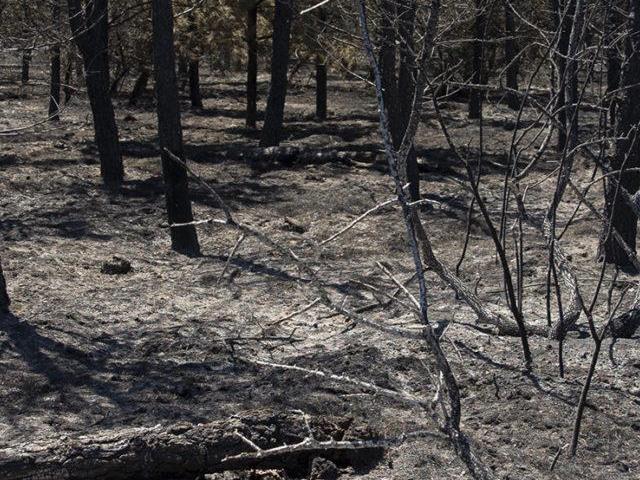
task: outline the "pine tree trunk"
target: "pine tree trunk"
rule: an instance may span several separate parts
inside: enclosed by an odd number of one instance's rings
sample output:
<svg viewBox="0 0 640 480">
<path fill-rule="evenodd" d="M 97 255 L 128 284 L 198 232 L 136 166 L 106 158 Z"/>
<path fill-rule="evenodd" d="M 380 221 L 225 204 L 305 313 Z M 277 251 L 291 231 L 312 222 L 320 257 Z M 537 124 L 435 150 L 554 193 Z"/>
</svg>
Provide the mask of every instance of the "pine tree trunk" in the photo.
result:
<svg viewBox="0 0 640 480">
<path fill-rule="evenodd" d="M 59 121 L 61 69 L 61 53 L 60 44 L 57 42 L 51 47 L 50 73 L 50 92 L 48 114 L 51 121 Z M 52 22 L 55 34 L 57 35 L 61 32 L 60 5 L 60 0 L 52 0 Z"/>
<path fill-rule="evenodd" d="M 413 107 L 413 95 L 415 88 L 415 75 L 416 71 L 413 35 L 414 35 L 416 7 L 415 0 L 405 0 L 399 4 L 400 61 L 398 80 L 398 92 L 403 94 L 399 94 L 400 108 L 398 131 L 396 135 L 396 148 L 399 148 L 407 128 Z M 420 181 L 416 150 L 412 147 L 407 158 L 407 177 L 409 181 L 409 191 L 411 200 L 416 201 L 420 199 Z"/>
<path fill-rule="evenodd" d="M 189 65 L 188 59 L 183 55 L 178 56 L 178 77 L 177 77 L 179 92 L 184 92 L 186 89 L 188 81 L 188 63 Z"/>
<path fill-rule="evenodd" d="M 193 222 L 193 217 L 189 195 L 187 173 L 183 166 L 172 160 L 167 151 L 184 161 L 177 81 L 175 69 L 175 55 L 173 39 L 173 13 L 171 0 L 152 0 L 154 74 L 156 86 L 158 123 L 158 134 L 161 150 L 162 166 L 165 189 L 168 220 L 170 224 Z M 193 225 L 171 228 L 172 247 L 175 251 L 191 256 L 199 255 L 200 251 L 196 231 Z"/>
<path fill-rule="evenodd" d="M 282 132 L 287 86 L 287 78 L 289 59 L 289 49 L 291 25 L 294 11 L 294 0 L 276 0 L 273 24 L 273 37 L 271 67 L 271 80 L 263 128 L 259 146 L 266 147 L 279 145 Z"/>
<path fill-rule="evenodd" d="M 506 86 L 509 90 L 506 96 L 506 102 L 509 107 L 514 110 L 519 110 L 520 106 L 520 99 L 517 93 L 510 90 L 519 90 L 518 79 L 520 61 L 518 57 L 519 50 L 516 38 L 516 28 L 513 14 L 509 2 L 504 2 L 505 20 L 505 32 L 504 55 L 504 62 L 506 66 Z"/>
<path fill-rule="evenodd" d="M 142 66 L 138 77 L 131 92 L 128 102 L 129 106 L 136 106 L 138 101 L 142 96 L 146 90 L 150 76 L 150 70 L 144 66 Z"/>
<path fill-rule="evenodd" d="M 189 83 L 190 93 L 191 107 L 199 109 L 203 108 L 200 86 L 199 60 L 191 60 L 189 64 Z"/>
<path fill-rule="evenodd" d="M 325 121 L 327 117 L 327 68 L 325 60 L 320 55 L 316 55 L 316 118 L 320 121 Z"/>
<path fill-rule="evenodd" d="M 10 300 L 7 290 L 7 286 L 2 268 L 2 264 L 0 259 L 0 313 L 9 312 Z"/>
<path fill-rule="evenodd" d="M 248 10 L 247 15 L 247 54 L 248 58 L 247 67 L 247 87 L 246 96 L 247 100 L 246 121 L 246 126 L 252 129 L 256 129 L 257 113 L 257 74 L 258 70 L 257 47 L 257 11 L 258 9 L 257 4 Z"/>
<path fill-rule="evenodd" d="M 93 116 L 96 142 L 99 154 L 101 167 L 101 176 L 106 187 L 115 190 L 121 186 L 123 179 L 123 168 L 114 109 L 109 93 L 110 87 L 108 63 L 105 55 L 97 55 L 89 58 L 85 64 L 85 78 L 87 90 Z"/>
<path fill-rule="evenodd" d="M 626 54 L 622 76 L 622 85 L 623 97 L 619 108 L 616 137 L 622 139 L 617 141 L 616 151 L 611 163 L 611 170 L 623 170 L 640 167 L 640 141 L 634 127 L 640 122 L 640 86 L 637 82 L 640 77 L 640 0 L 630 0 L 629 31 L 625 46 Z M 607 218 L 611 218 L 611 227 L 617 230 L 629 248 L 634 252 L 636 251 L 637 218 L 622 196 L 617 190 L 616 182 L 609 180 L 606 187 L 605 198 Z M 615 264 L 628 271 L 632 271 L 633 267 L 621 245 L 610 235 L 605 234 L 604 245 L 604 258 L 606 262 Z M 618 177 L 620 187 L 625 188 L 631 195 L 635 194 L 640 186 L 640 175 L 636 172 L 624 172 Z"/>
<path fill-rule="evenodd" d="M 556 63 L 558 67 L 558 92 L 556 104 L 556 111 L 558 111 L 558 121 L 560 125 L 556 147 L 557 151 L 564 151 L 567 142 L 568 118 L 567 110 L 566 85 L 574 80 L 568 78 L 567 69 L 567 56 L 569 48 L 569 43 L 573 20 L 575 13 L 576 0 L 563 0 L 570 2 L 566 11 L 566 15 L 562 17 L 566 4 L 561 0 L 551 0 L 556 26 L 560 31 L 557 48 Z M 577 92 L 577 84 L 574 84 Z"/>
<path fill-rule="evenodd" d="M 615 42 L 615 35 L 612 33 L 624 20 L 620 14 L 615 9 L 610 7 L 608 14 L 605 36 L 606 34 L 607 81 L 607 94 L 615 91 L 620 87 L 621 67 L 621 59 L 617 49 L 613 43 Z M 609 116 L 611 127 L 615 126 L 616 114 L 616 101 L 614 100 L 610 103 Z"/>
<path fill-rule="evenodd" d="M 74 94 L 78 90 L 71 85 L 72 80 L 72 76 L 74 64 L 74 57 L 73 48 L 70 48 L 69 50 L 67 67 L 65 71 L 64 83 L 63 87 L 64 97 L 64 105 L 68 104 Z"/>
<path fill-rule="evenodd" d="M 473 44 L 471 81 L 476 86 L 483 84 L 483 53 L 484 51 L 483 44 L 486 27 L 486 14 L 484 10 L 485 6 L 481 0 L 476 0 L 476 11 L 474 25 L 474 40 Z M 476 87 L 472 87 L 469 94 L 468 115 L 470 119 L 476 119 L 480 118 L 482 110 L 482 102 L 484 93 Z"/>
<path fill-rule="evenodd" d="M 83 58 L 86 85 L 93 116 L 96 142 L 100 159 L 102 180 L 107 188 L 115 190 L 121 186 L 124 174 L 114 110 L 110 95 L 109 65 L 108 50 L 108 0 L 94 0 L 84 15 L 80 0 L 68 0 L 70 22 L 73 34 Z"/>
<path fill-rule="evenodd" d="M 30 66 L 32 53 L 30 49 L 23 50 L 22 58 L 21 75 L 21 83 L 24 87 L 29 82 L 30 76 Z"/>
</svg>

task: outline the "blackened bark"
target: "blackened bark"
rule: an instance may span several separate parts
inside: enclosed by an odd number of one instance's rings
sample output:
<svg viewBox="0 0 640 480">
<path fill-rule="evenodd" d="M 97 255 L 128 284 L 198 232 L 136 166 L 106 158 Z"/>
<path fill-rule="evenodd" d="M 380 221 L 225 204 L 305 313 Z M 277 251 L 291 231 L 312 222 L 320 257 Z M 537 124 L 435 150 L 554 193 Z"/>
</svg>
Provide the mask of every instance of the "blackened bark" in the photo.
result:
<svg viewBox="0 0 640 480">
<path fill-rule="evenodd" d="M 138 101 L 142 96 L 146 90 L 150 76 L 150 70 L 145 66 L 141 66 L 139 75 L 137 78 L 128 100 L 129 106 L 136 106 Z"/>
<path fill-rule="evenodd" d="M 482 104 L 484 93 L 477 86 L 482 84 L 483 80 L 483 57 L 484 45 L 483 45 L 486 28 L 486 19 L 485 6 L 481 0 L 476 0 L 476 12 L 474 22 L 474 40 L 472 50 L 472 64 L 471 81 L 477 87 L 472 87 L 469 94 L 468 115 L 470 119 L 476 119 L 480 118 L 482 110 Z"/>
<path fill-rule="evenodd" d="M 555 28 L 560 30 L 560 34 L 558 39 L 556 59 L 558 82 L 558 94 L 555 108 L 558 113 L 558 117 L 559 127 L 556 147 L 557 151 L 564 151 L 567 141 L 568 118 L 567 111 L 566 86 L 568 82 L 573 85 L 577 93 L 577 79 L 571 79 L 567 78 L 567 55 L 569 48 L 569 43 L 575 12 L 576 0 L 551 0 L 551 4 Z"/>
<path fill-rule="evenodd" d="M 325 60 L 318 54 L 316 57 L 316 118 L 320 121 L 326 120 L 327 116 L 327 68 Z"/>
<path fill-rule="evenodd" d="M 61 69 L 61 52 L 60 45 L 56 39 L 56 43 L 51 48 L 50 71 L 50 91 L 48 113 L 50 121 L 59 121 Z M 61 17 L 60 0 L 53 0 L 52 5 L 52 22 L 55 34 L 58 35 L 61 29 Z"/>
<path fill-rule="evenodd" d="M 273 35 L 271 69 L 271 80 L 263 128 L 259 146 L 266 147 L 279 145 L 282 130 L 287 87 L 287 75 L 289 60 L 289 51 L 291 24 L 293 19 L 294 7 L 294 0 L 276 0 L 273 24 Z"/>
<path fill-rule="evenodd" d="M 154 74 L 156 86 L 159 142 L 161 148 L 162 168 L 165 187 L 166 202 L 169 224 L 193 222 L 193 217 L 188 188 L 188 177 L 185 168 L 170 157 L 168 151 L 184 161 L 177 81 L 175 66 L 175 55 L 173 39 L 173 13 L 171 0 L 152 0 Z M 175 251 L 191 256 L 199 255 L 200 251 L 196 231 L 193 225 L 170 228 L 171 233 L 172 247 Z"/>
<path fill-rule="evenodd" d="M 640 76 L 640 0 L 631 0 L 628 24 L 629 33 L 625 45 L 626 56 L 621 84 L 623 95 L 620 106 L 616 128 L 617 145 L 615 154 L 611 162 L 612 170 L 628 169 L 640 167 L 640 140 L 635 129 L 640 121 L 640 86 L 637 81 Z M 617 182 L 609 181 L 605 192 L 606 216 L 611 219 L 611 227 L 616 229 L 631 250 L 636 251 L 637 218 L 634 213 L 617 190 Z M 627 257 L 623 247 L 609 234 L 604 240 L 604 258 L 606 262 L 613 263 L 626 270 L 633 270 L 633 266 Z M 636 172 L 625 171 L 620 175 L 619 186 L 625 188 L 632 196 L 640 186 L 640 175 Z"/>
<path fill-rule="evenodd" d="M 189 65 L 188 58 L 181 54 L 178 58 L 178 83 L 180 92 L 184 92 L 188 83 L 188 63 Z"/>
<path fill-rule="evenodd" d="M 108 0 L 95 0 L 89 3 L 83 11 L 80 0 L 68 0 L 70 24 L 76 42 L 83 58 L 86 87 L 92 110 L 95 133 L 95 137 L 100 159 L 102 179 L 106 187 L 113 190 L 117 189 L 121 186 L 124 174 L 114 110 L 110 95 L 108 44 Z"/>
<path fill-rule="evenodd" d="M 63 88 L 64 94 L 64 101 L 65 105 L 68 104 L 72 97 L 77 91 L 77 89 L 71 85 L 72 80 L 72 76 L 74 64 L 74 57 L 73 50 L 70 51 L 66 70 L 65 71 L 65 75 Z"/>
<path fill-rule="evenodd" d="M 416 61 L 414 53 L 414 43 L 413 38 L 415 26 L 416 5 L 414 0 L 405 0 L 399 4 L 400 62 L 398 81 L 398 92 L 400 108 L 398 131 L 395 136 L 396 148 L 399 148 L 407 128 L 413 106 L 413 93 L 415 89 L 415 83 Z M 409 191 L 411 200 L 416 201 L 420 199 L 419 172 L 415 148 L 412 145 L 407 158 L 407 177 L 409 181 Z"/>
<path fill-rule="evenodd" d="M 621 59 L 615 44 L 615 36 L 613 33 L 617 26 L 622 24 L 624 20 L 618 11 L 610 5 L 609 9 L 605 34 L 607 66 L 607 94 L 615 91 L 620 87 L 621 67 Z M 610 103 L 609 116 L 611 126 L 615 126 L 617 104 L 614 96 Z"/>
<path fill-rule="evenodd" d="M 387 114 L 394 143 L 397 144 L 399 129 L 399 118 L 400 112 L 398 98 L 398 90 L 396 68 L 397 53 L 396 44 L 396 31 L 394 25 L 397 14 L 395 0 L 380 0 L 381 17 L 379 35 L 379 54 L 378 62 L 380 70 L 384 102 L 387 110 Z"/>
<path fill-rule="evenodd" d="M 194 108 L 202 108 L 203 106 L 200 86 L 199 59 L 189 61 L 189 82 L 190 94 L 191 106 Z"/>
<path fill-rule="evenodd" d="M 7 291 L 7 287 L 2 267 L 1 260 L 0 262 L 0 313 L 3 313 L 9 311 L 9 307 L 11 302 Z"/>
<path fill-rule="evenodd" d="M 24 86 L 29 82 L 30 76 L 30 66 L 32 53 L 30 49 L 25 49 L 22 54 L 21 80 L 21 84 Z"/>
<path fill-rule="evenodd" d="M 518 79 L 520 61 L 518 57 L 519 49 L 516 37 L 516 29 L 514 15 L 510 7 L 510 3 L 505 1 L 504 5 L 505 17 L 505 31 L 504 54 L 504 60 L 506 67 L 506 85 L 509 90 L 506 96 L 506 103 L 512 109 L 517 111 L 520 107 L 520 100 L 517 93 L 510 90 L 519 90 Z"/>
<path fill-rule="evenodd" d="M 247 54 L 248 58 L 247 69 L 247 87 L 246 96 L 247 100 L 246 121 L 246 126 L 252 129 L 256 129 L 257 113 L 257 74 L 258 70 L 257 47 L 257 12 L 258 8 L 257 4 L 247 11 Z"/>
</svg>

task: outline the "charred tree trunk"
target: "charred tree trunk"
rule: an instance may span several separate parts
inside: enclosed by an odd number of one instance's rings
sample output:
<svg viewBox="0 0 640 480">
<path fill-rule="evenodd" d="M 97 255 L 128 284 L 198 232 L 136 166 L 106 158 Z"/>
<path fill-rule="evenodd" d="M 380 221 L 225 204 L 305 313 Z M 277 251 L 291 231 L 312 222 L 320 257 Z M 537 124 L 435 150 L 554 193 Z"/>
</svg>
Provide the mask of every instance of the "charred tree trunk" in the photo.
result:
<svg viewBox="0 0 640 480">
<path fill-rule="evenodd" d="M 284 111 L 287 87 L 287 78 L 289 59 L 289 51 L 291 24 L 293 19 L 294 7 L 294 0 L 276 0 L 273 24 L 273 37 L 271 67 L 271 80 L 263 128 L 259 146 L 266 147 L 279 145 L 283 123 Z"/>
<path fill-rule="evenodd" d="M 140 72 L 137 78 L 128 100 L 129 106 L 136 106 L 138 101 L 142 96 L 146 90 L 150 76 L 150 70 L 145 66 L 140 67 Z"/>
<path fill-rule="evenodd" d="M 50 121 L 59 121 L 61 70 L 61 53 L 60 44 L 57 42 L 51 47 L 50 73 L 50 91 L 48 113 Z M 61 17 L 60 0 L 53 0 L 52 7 L 52 22 L 55 34 L 58 35 L 61 29 Z"/>
<path fill-rule="evenodd" d="M 28 84 L 30 77 L 30 66 L 32 54 L 31 49 L 25 49 L 22 54 L 21 67 L 21 84 L 24 86 Z"/>
<path fill-rule="evenodd" d="M 21 83 L 23 87 L 29 82 L 30 76 L 30 66 L 32 54 L 32 48 L 23 48 L 21 60 Z M 24 34 L 25 38 L 29 38 L 29 32 L 27 27 L 31 22 L 31 13 L 28 0 L 22 0 L 21 4 L 23 17 L 22 20 L 24 23 Z"/>
<path fill-rule="evenodd" d="M 1 259 L 0 262 L 0 313 L 4 313 L 9 311 L 9 307 L 11 302 L 7 291 L 7 287 L 4 275 L 2 268 Z"/>
<path fill-rule="evenodd" d="M 621 67 L 621 59 L 615 44 L 615 36 L 613 32 L 617 26 L 622 24 L 624 20 L 620 14 L 611 5 L 608 12 L 606 38 L 607 77 L 607 93 L 615 92 L 620 87 Z M 615 127 L 617 105 L 616 96 L 610 101 L 609 112 L 609 120 L 612 127 Z"/>
<path fill-rule="evenodd" d="M 187 57 L 180 55 L 178 58 L 178 68 L 177 66 L 178 74 L 177 78 L 178 84 L 179 92 L 184 92 L 186 89 L 188 81 L 188 67 L 189 63 Z"/>
<path fill-rule="evenodd" d="M 65 105 L 68 104 L 72 97 L 77 91 L 77 89 L 71 85 L 74 63 L 74 57 L 73 48 L 70 48 L 69 50 L 67 67 L 65 71 L 64 83 L 63 87 L 64 95 L 64 101 Z"/>
<path fill-rule="evenodd" d="M 399 4 L 400 62 L 398 81 L 398 92 L 404 92 L 399 95 L 400 107 L 398 131 L 396 135 L 397 147 L 399 148 L 407 128 L 413 106 L 413 93 L 415 89 L 415 81 L 416 63 L 413 38 L 415 26 L 415 19 L 416 9 L 415 0 L 405 0 Z M 409 181 L 409 191 L 411 200 L 416 201 L 420 199 L 419 173 L 416 150 L 412 147 L 407 158 L 407 177 Z"/>
<path fill-rule="evenodd" d="M 175 67 L 175 55 L 173 39 L 173 12 L 171 0 L 152 0 L 154 74 L 156 86 L 158 123 L 158 133 L 161 150 L 162 168 L 165 187 L 166 202 L 169 224 L 188 223 L 193 221 L 192 211 L 188 188 L 188 177 L 185 168 L 171 158 L 169 152 L 184 161 L 177 81 Z M 193 225 L 170 228 L 171 233 L 172 247 L 175 251 L 191 256 L 199 255 L 200 251 L 196 231 Z"/>
<path fill-rule="evenodd" d="M 564 151 L 567 141 L 568 120 L 567 109 L 566 88 L 567 82 L 574 82 L 575 88 L 577 93 L 577 79 L 569 79 L 567 73 L 567 56 L 569 48 L 569 44 L 575 10 L 576 0 L 551 0 L 551 5 L 556 29 L 560 29 L 560 33 L 558 38 L 556 59 L 558 83 L 558 91 L 555 109 L 558 113 L 558 117 L 559 127 L 556 147 L 557 151 Z"/>
<path fill-rule="evenodd" d="M 115 190 L 121 186 L 124 174 L 114 110 L 110 95 L 108 44 L 108 0 L 95 0 L 87 4 L 83 10 L 80 0 L 68 0 L 70 22 L 73 35 L 83 58 L 86 84 L 94 121 L 95 137 L 100 159 L 102 180 L 107 188 Z"/>
<path fill-rule="evenodd" d="M 517 43 L 515 22 L 513 13 L 509 2 L 504 2 L 505 20 L 505 31 L 504 54 L 504 60 L 506 67 L 506 86 L 509 90 L 506 96 L 506 102 L 509 107 L 514 110 L 519 110 L 520 106 L 520 100 L 518 94 L 512 90 L 519 90 L 518 79 L 520 61 L 518 57 L 519 53 L 519 48 Z"/>
<path fill-rule="evenodd" d="M 316 118 L 320 121 L 325 121 L 327 117 L 327 70 L 326 61 L 318 54 L 316 57 Z"/>
<path fill-rule="evenodd" d="M 258 69 L 257 46 L 257 16 L 258 6 L 256 2 L 247 12 L 247 54 L 248 58 L 247 67 L 247 86 L 246 97 L 247 101 L 246 118 L 246 126 L 252 129 L 256 129 L 257 113 L 257 75 Z"/>
<path fill-rule="evenodd" d="M 202 96 L 201 95 L 200 85 L 199 60 L 191 60 L 189 64 L 189 83 L 190 93 L 191 107 L 199 109 L 203 108 Z"/>
<path fill-rule="evenodd" d="M 481 0 L 476 0 L 476 11 L 474 23 L 474 39 L 472 51 L 472 64 L 471 81 L 474 86 L 470 89 L 468 109 L 468 115 L 470 119 L 477 119 L 481 117 L 483 99 L 484 93 L 477 87 L 483 83 L 483 61 L 484 39 L 486 28 L 486 19 L 485 6 Z"/>
<path fill-rule="evenodd" d="M 617 142 L 615 154 L 611 162 L 612 171 L 640 167 L 640 140 L 636 127 L 640 122 L 640 86 L 637 81 L 640 76 L 640 0 L 631 0 L 628 21 L 628 35 L 625 46 L 626 56 L 621 84 L 623 95 L 619 109 L 616 131 Z M 636 251 L 637 218 L 632 209 L 628 206 L 618 188 L 625 188 L 632 196 L 640 186 L 640 175 L 636 172 L 623 171 L 618 178 L 619 182 L 608 180 L 605 195 L 606 215 L 611 221 L 611 226 L 606 226 L 607 230 L 604 240 L 604 260 L 629 271 L 634 269 L 623 248 L 610 233 L 612 229 L 616 229 L 631 251 Z"/>
</svg>

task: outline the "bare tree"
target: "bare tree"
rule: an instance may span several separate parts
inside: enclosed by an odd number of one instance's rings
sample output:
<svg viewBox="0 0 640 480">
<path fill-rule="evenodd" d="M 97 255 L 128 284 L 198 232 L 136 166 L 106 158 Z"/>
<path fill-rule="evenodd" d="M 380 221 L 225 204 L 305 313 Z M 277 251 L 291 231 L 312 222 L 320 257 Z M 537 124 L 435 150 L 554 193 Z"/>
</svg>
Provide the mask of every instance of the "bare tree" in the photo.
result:
<svg viewBox="0 0 640 480">
<path fill-rule="evenodd" d="M 271 67 L 271 80 L 263 128 L 260 141 L 260 147 L 279 146 L 283 124 L 284 110 L 287 88 L 287 78 L 289 59 L 289 53 L 290 35 L 294 12 L 294 0 L 276 0 L 273 24 L 273 33 Z"/>
<path fill-rule="evenodd" d="M 615 171 L 621 171 L 619 182 L 610 180 L 606 183 L 605 204 L 606 217 L 611 219 L 611 225 L 605 225 L 604 244 L 604 257 L 606 262 L 612 263 L 626 270 L 636 271 L 622 244 L 612 234 L 613 228 L 618 232 L 628 247 L 635 253 L 636 248 L 637 218 L 632 208 L 624 198 L 620 189 L 624 189 L 629 194 L 634 195 L 640 186 L 640 174 L 632 169 L 640 167 L 640 143 L 638 139 L 638 126 L 640 122 L 640 86 L 637 81 L 640 77 L 640 0 L 629 1 L 630 9 L 628 15 L 628 30 L 625 49 L 626 54 L 620 84 L 622 97 L 617 115 L 616 130 L 616 150 L 611 160 L 611 168 Z"/>
<path fill-rule="evenodd" d="M 154 74 L 156 85 L 158 124 L 158 134 L 160 143 L 167 212 L 169 224 L 188 224 L 194 220 L 189 196 L 187 172 L 181 163 L 174 160 L 173 155 L 184 162 L 182 131 L 181 125 L 177 81 L 175 67 L 175 54 L 173 38 L 173 13 L 171 0 L 152 0 Z M 171 226 L 172 247 L 175 251 L 192 256 L 199 255 L 200 249 L 194 225 Z"/>
<path fill-rule="evenodd" d="M 107 188 L 118 189 L 122 183 L 124 174 L 115 115 L 110 93 L 108 42 L 108 0 L 95 0 L 83 6 L 80 0 L 68 0 L 70 25 L 76 43 L 82 55 L 88 95 L 92 110 L 95 133 L 95 137 L 100 159 L 102 180 Z"/>
<path fill-rule="evenodd" d="M 477 119 L 481 117 L 484 92 L 478 87 L 483 83 L 484 75 L 484 42 L 487 26 L 486 4 L 481 0 L 475 0 L 475 11 L 473 33 L 474 31 L 474 37 L 472 49 L 471 78 L 472 85 L 469 96 L 468 113 L 469 118 L 473 119 Z"/>
<path fill-rule="evenodd" d="M 194 108 L 202 108 L 203 106 L 200 85 L 200 78 L 199 67 L 200 63 L 199 59 L 192 59 L 189 63 L 189 87 L 191 106 Z"/>
<path fill-rule="evenodd" d="M 517 91 L 519 87 L 518 82 L 518 78 L 520 63 L 519 56 L 519 49 L 516 35 L 517 35 L 514 16 L 509 0 L 504 0 L 505 29 L 504 52 L 504 62 L 506 66 L 506 86 L 508 90 L 506 97 L 506 103 L 512 109 L 517 111 L 520 107 L 520 99 L 518 95 L 514 90 Z"/>
<path fill-rule="evenodd" d="M 258 69 L 257 46 L 257 26 L 258 6 L 259 2 L 255 1 L 247 10 L 246 19 L 247 64 L 246 107 L 246 126 L 252 129 L 256 129 L 257 113 L 257 75 Z"/>
<path fill-rule="evenodd" d="M 50 71 L 50 86 L 49 105 L 48 112 L 50 120 L 55 121 L 59 120 L 61 78 L 61 51 L 60 44 L 57 38 L 51 48 Z M 52 7 L 51 5 L 53 32 L 57 36 L 61 33 L 61 15 L 60 0 L 52 0 Z"/>
</svg>

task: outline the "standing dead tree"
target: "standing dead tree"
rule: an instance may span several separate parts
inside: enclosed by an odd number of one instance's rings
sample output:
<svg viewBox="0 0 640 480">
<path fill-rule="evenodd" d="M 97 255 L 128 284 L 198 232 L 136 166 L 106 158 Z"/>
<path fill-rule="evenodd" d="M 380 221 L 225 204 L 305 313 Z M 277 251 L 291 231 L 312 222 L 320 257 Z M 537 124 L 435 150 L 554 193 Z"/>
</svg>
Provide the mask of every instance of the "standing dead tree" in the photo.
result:
<svg viewBox="0 0 640 480">
<path fill-rule="evenodd" d="M 175 53 L 173 39 L 173 13 L 171 0 L 154 0 L 152 4 L 154 69 L 157 99 L 158 133 L 161 150 L 162 166 L 168 219 L 171 224 L 188 223 L 193 221 L 191 202 L 189 196 L 187 171 L 182 166 L 171 159 L 170 154 L 183 158 L 183 144 L 177 81 L 175 70 Z M 172 247 L 175 251 L 191 256 L 199 255 L 200 249 L 194 225 L 184 225 L 171 228 Z"/>
<path fill-rule="evenodd" d="M 50 120 L 55 121 L 59 120 L 61 82 L 61 49 L 59 40 L 55 42 L 51 48 L 50 71 L 50 91 L 48 112 Z M 61 30 L 61 15 L 60 0 L 53 0 L 51 8 L 52 16 L 52 23 L 54 35 L 59 35 Z"/>
<path fill-rule="evenodd" d="M 122 183 L 124 174 L 115 115 L 110 93 L 109 54 L 108 49 L 108 0 L 95 0 L 84 5 L 80 0 L 68 0 L 69 20 L 73 36 L 83 59 L 87 92 L 92 110 L 96 142 L 100 159 L 102 180 L 108 189 L 118 189 Z"/>
<path fill-rule="evenodd" d="M 627 34 L 625 44 L 625 57 L 621 78 L 619 82 L 622 96 L 617 113 L 615 135 L 617 139 L 615 152 L 611 161 L 611 170 L 620 171 L 620 183 L 608 180 L 605 192 L 605 200 L 606 216 L 611 218 L 611 225 L 605 225 L 603 251 L 605 261 L 612 263 L 626 270 L 636 271 L 623 247 L 611 234 L 611 227 L 619 232 L 627 246 L 634 252 L 636 251 L 637 218 L 632 208 L 624 200 L 619 188 L 623 188 L 633 196 L 640 187 L 640 174 L 632 169 L 640 167 L 640 143 L 638 139 L 638 125 L 640 121 L 640 104 L 638 100 L 640 93 L 638 81 L 640 77 L 640 1 L 629 1 L 630 7 L 627 24 Z"/>
<path fill-rule="evenodd" d="M 271 63 L 271 79 L 264 123 L 260 140 L 260 147 L 269 147 L 279 145 L 281 139 L 284 117 L 284 111 L 288 81 L 287 76 L 288 71 L 291 28 L 294 15 L 294 0 L 276 0 L 273 24 L 272 56 Z"/>
</svg>

